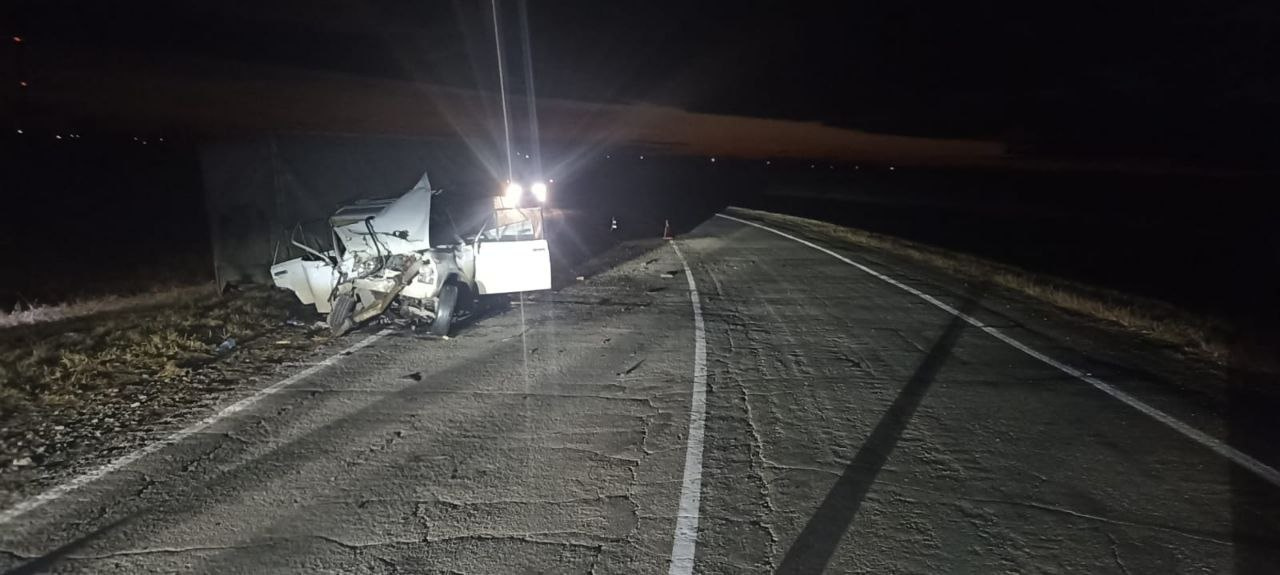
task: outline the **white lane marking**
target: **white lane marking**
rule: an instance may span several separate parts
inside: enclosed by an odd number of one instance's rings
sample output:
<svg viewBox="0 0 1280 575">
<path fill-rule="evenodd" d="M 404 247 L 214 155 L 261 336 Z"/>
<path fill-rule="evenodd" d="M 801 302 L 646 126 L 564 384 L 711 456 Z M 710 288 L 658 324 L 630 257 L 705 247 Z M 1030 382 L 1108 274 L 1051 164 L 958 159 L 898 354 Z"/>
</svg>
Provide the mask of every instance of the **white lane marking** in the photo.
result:
<svg viewBox="0 0 1280 575">
<path fill-rule="evenodd" d="M 1007 335 L 998 329 L 984 324 L 975 318 L 963 313 L 931 296 L 826 248 L 784 232 L 750 221 L 722 214 L 716 216 L 765 230 L 821 251 L 861 270 L 881 280 L 916 296 L 981 330 L 1022 352 L 1066 374 L 1089 384 L 1099 390 L 1167 426 L 1225 458 L 1246 469 L 1275 486 L 1280 487 L 1280 474 L 1277 470 L 1213 437 L 1190 426 L 1099 379 L 1052 358 Z"/>
<path fill-rule="evenodd" d="M 705 331 L 699 295 L 693 275 L 688 263 L 675 242 L 671 244 L 682 263 L 688 284 L 693 311 L 695 334 L 694 371 L 689 429 L 679 508 L 671 554 L 669 575 L 687 575 L 692 574 L 698 533 L 706 402 L 706 344 Z"/>
<path fill-rule="evenodd" d="M 193 424 L 169 436 L 85 473 L 22 502 L 0 513 L 0 527 L 13 521 L 25 514 L 125 467 L 168 446 L 176 444 L 195 434 L 200 433 L 218 421 L 247 409 L 260 400 L 339 362 L 346 355 L 366 347 L 388 334 L 391 330 L 383 330 L 364 339 L 314 365 L 258 391 Z"/>
</svg>

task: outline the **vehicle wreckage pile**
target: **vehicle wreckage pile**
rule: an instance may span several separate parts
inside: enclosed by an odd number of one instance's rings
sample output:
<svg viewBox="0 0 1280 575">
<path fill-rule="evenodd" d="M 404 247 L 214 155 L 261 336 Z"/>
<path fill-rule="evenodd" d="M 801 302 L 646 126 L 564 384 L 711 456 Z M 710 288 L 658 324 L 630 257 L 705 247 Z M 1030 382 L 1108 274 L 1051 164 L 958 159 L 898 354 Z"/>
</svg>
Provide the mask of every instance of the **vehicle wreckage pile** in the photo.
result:
<svg viewBox="0 0 1280 575">
<path fill-rule="evenodd" d="M 425 325 L 434 335 L 447 336 L 454 319 L 472 309 L 479 297 L 551 288 L 550 258 L 542 211 L 546 198 L 546 185 L 536 183 L 527 194 L 522 186 L 508 183 L 505 195 L 492 198 L 492 208 L 471 233 L 453 236 L 451 243 L 431 244 L 432 199 L 436 195 L 425 172 L 413 189 L 396 199 L 364 200 L 340 207 L 328 220 L 329 236 L 327 243 L 305 237 L 296 225 L 286 248 L 300 250 L 303 256 L 272 264 L 271 273 L 275 285 L 293 291 L 301 301 L 328 315 L 328 325 L 336 336 L 387 312 L 418 325 Z"/>
</svg>

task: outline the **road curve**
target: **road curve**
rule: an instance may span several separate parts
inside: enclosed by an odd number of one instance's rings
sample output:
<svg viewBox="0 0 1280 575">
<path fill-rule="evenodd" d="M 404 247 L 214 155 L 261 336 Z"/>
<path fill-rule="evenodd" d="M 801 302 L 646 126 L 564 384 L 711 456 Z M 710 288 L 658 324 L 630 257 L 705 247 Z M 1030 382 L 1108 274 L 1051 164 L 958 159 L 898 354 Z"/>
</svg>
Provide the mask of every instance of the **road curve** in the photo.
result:
<svg viewBox="0 0 1280 575">
<path fill-rule="evenodd" d="M 1273 572 L 1280 568 L 1277 487 L 1177 430 L 1018 349 L 908 291 L 802 243 L 727 218 L 714 218 L 677 242 L 683 257 L 665 245 L 559 292 L 539 294 L 520 308 L 483 317 L 448 341 L 427 341 L 396 331 L 336 358 L 241 407 L 0 525 L 0 573 L 316 573 L 661 573 L 670 570 L 681 502 L 689 500 L 691 459 L 699 491 L 692 568 L 700 573 L 934 572 Z M 1080 369 L 1223 444 L 1238 444 L 1240 432 L 1217 404 L 1168 384 L 1200 373 L 1175 356 L 988 285 L 967 285 L 889 254 L 841 247 L 842 254 L 1057 360 Z M 705 327 L 705 407 L 697 403 L 695 304 Z M 706 426 L 689 437 L 702 408 Z M 329 354 L 361 340 L 355 333 Z M 701 440 L 701 458 L 688 449 Z"/>
</svg>

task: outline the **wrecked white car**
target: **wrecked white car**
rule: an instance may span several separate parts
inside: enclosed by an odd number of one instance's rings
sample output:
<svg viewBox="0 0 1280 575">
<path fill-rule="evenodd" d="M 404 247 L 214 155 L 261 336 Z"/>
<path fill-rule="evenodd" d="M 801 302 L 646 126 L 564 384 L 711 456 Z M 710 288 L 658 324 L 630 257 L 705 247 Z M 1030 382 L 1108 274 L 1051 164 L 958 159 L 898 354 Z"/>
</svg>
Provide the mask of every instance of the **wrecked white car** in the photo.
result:
<svg viewBox="0 0 1280 575">
<path fill-rule="evenodd" d="M 432 246 L 430 238 L 433 192 L 425 172 L 418 184 L 397 199 L 365 200 L 341 207 L 327 220 L 330 236 L 327 248 L 319 242 L 308 243 L 296 227 L 289 243 L 304 256 L 272 264 L 271 273 L 275 285 L 293 291 L 304 304 L 312 304 L 319 312 L 328 314 L 328 326 L 336 336 L 387 312 L 416 325 L 427 325 L 431 334 L 446 336 L 455 318 L 471 309 L 479 296 L 549 289 L 551 285 L 550 253 L 543 231 L 542 203 L 546 200 L 546 185 L 536 183 L 528 196 L 519 185 L 509 184 L 503 196 L 492 198 L 493 205 L 473 234 L 455 235 L 452 243 Z"/>
</svg>

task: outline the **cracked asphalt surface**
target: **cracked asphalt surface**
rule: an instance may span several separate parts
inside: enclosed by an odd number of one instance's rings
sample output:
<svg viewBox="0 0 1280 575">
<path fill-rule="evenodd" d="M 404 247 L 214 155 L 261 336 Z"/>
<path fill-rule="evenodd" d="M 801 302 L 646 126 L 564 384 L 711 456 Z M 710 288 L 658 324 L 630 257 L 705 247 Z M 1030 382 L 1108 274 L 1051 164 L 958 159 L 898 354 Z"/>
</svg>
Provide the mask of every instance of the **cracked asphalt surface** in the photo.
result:
<svg viewBox="0 0 1280 575">
<path fill-rule="evenodd" d="M 688 289 L 675 252 L 665 246 L 561 291 L 539 294 L 525 304 L 526 329 L 518 308 L 483 318 L 445 342 L 396 332 L 206 430 L 0 527 L 0 568 L 5 573 L 316 573 L 665 573 L 680 494 L 689 414 L 694 332 Z M 1141 573 L 1274 572 L 1280 568 L 1277 490 L 1164 426 L 908 294 L 809 247 L 735 222 L 714 218 L 680 240 L 700 289 L 708 339 L 707 423 L 696 572 L 944 572 Z M 1233 437 L 1241 431 L 1220 415 L 1228 407 L 1179 390 L 1178 381 L 1214 376 L 1210 370 L 997 289 L 968 285 L 881 253 L 850 250 L 852 256 L 1001 329 L 1029 345 L 1088 370 L 1213 436 Z"/>
</svg>

